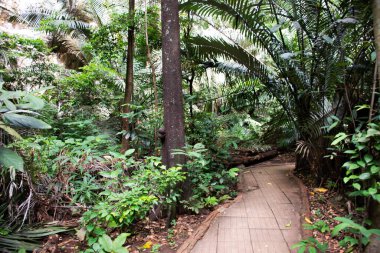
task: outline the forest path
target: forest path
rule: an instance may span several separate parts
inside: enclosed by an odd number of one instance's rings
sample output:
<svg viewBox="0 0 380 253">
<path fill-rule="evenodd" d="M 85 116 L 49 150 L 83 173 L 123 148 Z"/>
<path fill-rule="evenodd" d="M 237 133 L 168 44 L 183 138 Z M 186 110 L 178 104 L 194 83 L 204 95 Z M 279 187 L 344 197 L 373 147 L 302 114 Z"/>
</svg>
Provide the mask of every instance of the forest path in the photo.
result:
<svg viewBox="0 0 380 253">
<path fill-rule="evenodd" d="M 299 241 L 302 237 L 301 220 L 307 207 L 303 202 L 302 191 L 300 183 L 292 174 L 295 165 L 291 163 L 284 163 L 274 158 L 273 160 L 245 168 L 242 172 L 241 180 L 242 197 L 238 198 L 236 202 L 222 212 L 213 222 L 204 236 L 195 246 L 191 252 L 194 253 L 247 253 L 270 252 L 277 253 L 296 252 L 296 250 L 289 250 L 291 246 Z"/>
</svg>

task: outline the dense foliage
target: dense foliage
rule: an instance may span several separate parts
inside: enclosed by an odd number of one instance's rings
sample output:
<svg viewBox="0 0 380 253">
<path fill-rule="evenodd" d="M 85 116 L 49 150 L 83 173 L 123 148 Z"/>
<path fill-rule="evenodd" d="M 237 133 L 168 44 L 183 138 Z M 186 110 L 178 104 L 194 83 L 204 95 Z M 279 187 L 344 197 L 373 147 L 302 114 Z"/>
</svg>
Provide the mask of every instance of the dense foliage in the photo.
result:
<svg viewBox="0 0 380 253">
<path fill-rule="evenodd" d="M 336 217 L 340 223 L 333 230 L 320 221 L 308 227 L 339 238 L 344 230 L 352 234 L 342 237 L 341 246 L 347 250 L 367 246 L 373 236 L 379 235 L 378 224 L 372 213 L 380 204 L 380 150 L 379 101 L 374 73 L 376 58 L 370 1 L 344 1 L 274 0 L 256 1 L 240 0 L 180 1 L 182 86 L 185 120 L 186 146 L 173 150 L 172 157 L 186 157 L 183 163 L 170 168 L 162 164 L 160 155 L 165 139 L 163 105 L 172 102 L 164 99 L 162 72 L 162 36 L 159 4 L 155 1 L 140 1 L 132 14 L 122 1 L 85 0 L 81 1 L 61 1 L 57 4 L 30 7 L 23 13 L 14 14 L 13 19 L 40 32 L 42 39 L 30 38 L 0 33 L 0 207 L 0 245 L 9 251 L 20 249 L 32 250 L 42 237 L 52 232 L 66 230 L 53 226 L 52 231 L 40 230 L 28 241 L 28 226 L 36 223 L 73 218 L 80 220 L 79 233 L 85 242 L 86 252 L 128 252 L 123 246 L 134 231 L 135 225 L 147 218 L 171 217 L 173 209 L 190 213 L 200 213 L 236 196 L 235 188 L 239 169 L 228 167 L 232 153 L 241 148 L 265 150 L 273 147 L 297 153 L 297 169 L 315 176 L 316 183 L 323 185 L 333 180 L 349 193 L 346 197 L 355 199 L 356 217 Z M 123 112 L 126 82 L 128 35 L 133 25 L 135 35 L 133 95 L 128 112 Z M 302 252 L 327 251 L 326 244 L 313 238 L 308 238 L 295 245 Z M 120 141 L 128 139 L 129 150 L 121 152 Z M 129 129 L 122 129 L 122 119 L 128 119 Z"/>
</svg>

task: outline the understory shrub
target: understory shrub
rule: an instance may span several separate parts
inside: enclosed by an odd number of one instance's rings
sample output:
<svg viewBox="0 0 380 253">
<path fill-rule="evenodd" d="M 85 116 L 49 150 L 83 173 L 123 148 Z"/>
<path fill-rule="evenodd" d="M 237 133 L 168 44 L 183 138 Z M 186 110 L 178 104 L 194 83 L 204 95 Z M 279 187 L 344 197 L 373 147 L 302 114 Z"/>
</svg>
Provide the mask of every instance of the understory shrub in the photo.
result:
<svg viewBox="0 0 380 253">
<path fill-rule="evenodd" d="M 198 143 L 193 146 L 189 144 L 183 148 L 185 149 L 175 150 L 174 154 L 186 155 L 187 159 L 186 166 L 192 187 L 192 196 L 187 200 L 183 200 L 182 202 L 186 208 L 196 213 L 198 213 L 202 208 L 214 206 L 233 196 L 235 196 L 234 187 L 237 182 L 238 169 L 236 168 L 227 169 L 222 164 L 213 162 L 212 159 L 211 154 L 202 143 Z"/>
<path fill-rule="evenodd" d="M 131 157 L 126 158 L 134 151 L 130 150 L 125 153 L 125 163 L 128 168 L 133 168 L 130 172 L 119 168 L 112 170 L 99 172 L 99 175 L 103 177 L 103 187 L 106 189 L 98 194 L 102 199 L 86 212 L 83 215 L 82 219 L 86 230 L 88 245 L 91 246 L 96 243 L 99 237 L 114 229 L 131 229 L 131 225 L 144 218 L 151 209 L 156 205 L 163 205 L 164 207 L 173 202 L 177 202 L 180 195 L 176 186 L 185 179 L 185 175 L 180 167 L 167 168 L 161 164 L 160 158 L 156 157 L 147 157 L 142 161 L 136 161 Z"/>
<path fill-rule="evenodd" d="M 355 198 L 355 212 L 358 217 L 337 217 L 334 219 L 340 223 L 331 229 L 326 225 L 317 227 L 315 222 L 312 226 L 308 225 L 308 229 L 315 229 L 320 231 L 325 234 L 329 234 L 340 239 L 339 244 L 348 252 L 352 251 L 354 247 L 361 249 L 368 245 L 373 235 L 380 236 L 380 229 L 375 228 L 371 228 L 373 217 L 368 217 L 368 211 L 371 202 L 380 202 L 380 116 L 375 116 L 372 122 L 362 121 L 358 120 L 353 133 L 350 133 L 347 125 L 353 123 L 350 119 L 346 125 L 345 131 L 336 134 L 331 144 L 333 146 L 332 155 L 327 157 L 333 159 L 337 156 L 344 157 L 349 160 L 342 165 L 344 174 L 343 181 L 348 187 L 349 191 L 347 196 Z M 298 252 L 303 252 L 307 249 L 311 252 L 316 252 L 317 249 L 325 253 L 328 245 L 311 237 L 293 246 L 294 248 L 298 248 Z M 328 129 L 330 130 L 343 123 L 335 117 L 336 119 Z M 321 230 L 320 227 L 327 227 L 328 229 Z M 365 107 L 361 106 L 358 110 Z M 319 223 L 324 223 L 320 220 Z"/>
</svg>

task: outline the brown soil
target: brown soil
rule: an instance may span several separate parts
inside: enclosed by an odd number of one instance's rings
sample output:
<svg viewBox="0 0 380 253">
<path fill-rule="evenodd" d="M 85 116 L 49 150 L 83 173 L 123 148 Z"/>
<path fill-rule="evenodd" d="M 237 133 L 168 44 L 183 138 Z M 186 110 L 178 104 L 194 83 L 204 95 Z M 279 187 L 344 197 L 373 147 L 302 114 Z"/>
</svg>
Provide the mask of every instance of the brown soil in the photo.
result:
<svg viewBox="0 0 380 253">
<path fill-rule="evenodd" d="M 183 242 L 194 232 L 207 216 L 207 210 L 203 214 L 195 215 L 180 215 L 177 220 L 176 225 L 169 229 L 165 228 L 166 220 L 164 219 L 153 221 L 145 220 L 138 223 L 135 227 L 134 235 L 127 241 L 127 245 L 130 245 L 128 249 L 131 253 L 146 252 L 152 252 L 152 248 L 160 246 L 159 248 L 159 252 L 164 253 L 174 253 Z M 34 251 L 37 253 L 72 253 L 87 249 L 85 243 L 80 241 L 74 233 L 70 234 L 65 234 L 49 236 L 44 244 L 42 249 Z"/>
<path fill-rule="evenodd" d="M 310 175 L 302 175 L 298 174 L 297 176 L 302 180 L 308 190 L 308 194 L 311 212 L 310 221 L 314 223 L 321 220 L 328 224 L 331 230 L 339 223 L 333 218 L 340 217 L 344 217 L 348 215 L 347 203 L 347 199 L 338 192 L 332 187 L 322 188 L 328 190 L 325 192 L 321 192 L 317 189 L 322 187 L 315 184 L 315 179 Z M 348 252 L 347 249 L 343 248 L 339 245 L 339 240 L 343 239 L 343 237 L 332 237 L 330 233 L 322 233 L 314 229 L 312 232 L 313 237 L 316 238 L 319 242 L 328 243 L 328 252 L 335 253 L 341 253 Z M 355 248 L 348 251 L 353 253 L 357 252 L 361 252 Z M 307 224 L 306 220 L 304 223 Z"/>
<path fill-rule="evenodd" d="M 131 253 L 146 252 L 151 252 L 152 247 L 155 245 L 161 245 L 159 252 L 166 253 L 174 253 L 178 248 L 197 228 L 203 221 L 207 216 L 206 214 L 201 214 L 197 215 L 181 215 L 177 218 L 176 225 L 168 230 L 165 226 L 167 220 L 161 219 L 157 221 L 150 221 L 140 222 L 136 237 L 135 235 L 127 244 L 132 245 L 129 249 Z"/>
</svg>

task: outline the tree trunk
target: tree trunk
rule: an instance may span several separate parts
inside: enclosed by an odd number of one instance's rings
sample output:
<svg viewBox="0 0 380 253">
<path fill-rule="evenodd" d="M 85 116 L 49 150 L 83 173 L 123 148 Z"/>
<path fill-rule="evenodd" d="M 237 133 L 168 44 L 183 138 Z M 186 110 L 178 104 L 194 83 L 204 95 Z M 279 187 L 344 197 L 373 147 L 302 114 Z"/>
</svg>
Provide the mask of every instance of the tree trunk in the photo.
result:
<svg viewBox="0 0 380 253">
<path fill-rule="evenodd" d="M 154 110 L 157 115 L 158 109 L 158 93 L 157 89 L 156 72 L 155 67 L 152 60 L 150 48 L 149 44 L 148 27 L 148 20 L 147 15 L 148 17 L 147 9 L 148 11 L 147 1 L 145 0 L 145 38 L 147 54 L 147 59 L 152 71 L 152 81 L 154 92 Z M 155 126 L 154 131 L 154 146 L 156 149 L 157 145 L 157 140 L 158 136 L 157 129 Z"/>
<path fill-rule="evenodd" d="M 184 147 L 185 143 L 184 118 L 182 83 L 180 53 L 180 36 L 179 13 L 179 5 L 177 0 L 161 0 L 162 28 L 162 54 L 163 74 L 162 72 L 163 86 L 164 120 L 165 139 L 162 152 L 163 163 L 168 167 L 172 167 L 178 164 L 184 164 L 185 160 L 185 156 L 173 155 L 172 150 Z M 171 220 L 175 218 L 176 214 L 176 207 L 171 205 L 169 212 L 167 225 L 170 225 Z M 190 188 L 188 182 L 181 186 L 186 199 L 186 197 L 190 191 Z"/>
<path fill-rule="evenodd" d="M 183 99 L 181 70 L 180 53 L 180 41 L 179 10 L 178 1 L 168 0 L 162 0 L 162 51 L 163 77 L 164 116 L 165 140 L 163 150 L 163 163 L 169 167 L 175 166 L 184 162 L 184 156 L 175 156 L 171 154 L 171 150 L 184 147 L 185 143 L 184 124 Z"/>
<path fill-rule="evenodd" d="M 376 67 L 375 74 L 376 72 L 374 83 L 376 83 L 379 78 L 380 71 L 380 0 L 373 0 L 373 19 L 374 33 L 376 52 Z M 371 199 L 368 212 L 369 217 L 372 222 L 372 228 L 380 228 L 380 203 L 375 201 L 376 200 Z M 373 236 L 370 241 L 370 242 L 365 249 L 365 253 L 371 253 L 380 252 L 380 236 Z M 372 116 L 372 109 L 373 104 L 371 104 L 370 117 L 370 121 Z M 375 92 L 375 90 L 372 91 Z"/>
<path fill-rule="evenodd" d="M 129 0 L 129 18 L 128 23 L 129 21 L 128 36 L 127 57 L 127 61 L 125 87 L 124 103 L 122 107 L 122 113 L 128 113 L 131 111 L 130 107 L 133 97 L 133 89 L 134 85 L 133 78 L 133 70 L 134 48 L 134 44 L 135 40 L 134 33 L 134 20 L 135 4 L 135 0 Z M 126 131 L 126 133 L 131 133 L 131 125 L 128 118 L 122 118 L 122 130 Z M 130 145 L 128 136 L 123 135 L 122 140 L 122 146 L 121 151 L 122 153 L 129 149 Z"/>
</svg>

